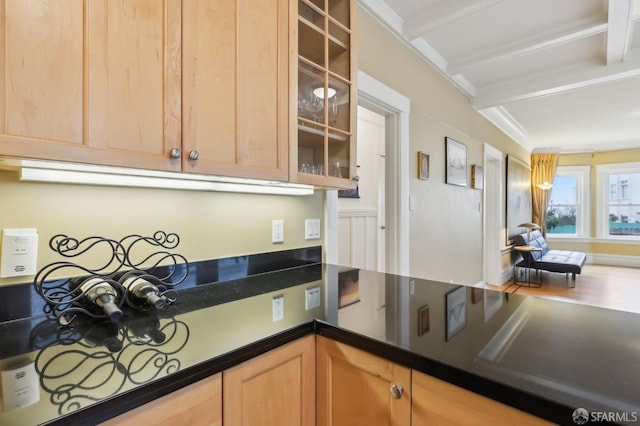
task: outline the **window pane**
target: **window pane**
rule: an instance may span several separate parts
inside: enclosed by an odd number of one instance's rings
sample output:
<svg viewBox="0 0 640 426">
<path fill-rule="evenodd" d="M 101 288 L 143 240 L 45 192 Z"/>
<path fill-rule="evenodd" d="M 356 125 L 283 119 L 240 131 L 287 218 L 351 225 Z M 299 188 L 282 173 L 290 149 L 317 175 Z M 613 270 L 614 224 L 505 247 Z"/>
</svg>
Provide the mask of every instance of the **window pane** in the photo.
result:
<svg viewBox="0 0 640 426">
<path fill-rule="evenodd" d="M 573 175 L 556 176 L 554 180 L 548 207 L 546 219 L 547 232 L 551 234 L 576 234 L 577 191 L 577 177 Z"/>
<path fill-rule="evenodd" d="M 640 205 L 636 204 L 629 204 L 625 205 L 610 205 L 609 210 L 609 235 L 624 236 L 640 236 Z"/>
<path fill-rule="evenodd" d="M 609 235 L 614 236 L 640 236 L 640 173 L 621 173 L 619 174 L 609 174 L 609 203 L 608 207 L 609 221 Z"/>
</svg>

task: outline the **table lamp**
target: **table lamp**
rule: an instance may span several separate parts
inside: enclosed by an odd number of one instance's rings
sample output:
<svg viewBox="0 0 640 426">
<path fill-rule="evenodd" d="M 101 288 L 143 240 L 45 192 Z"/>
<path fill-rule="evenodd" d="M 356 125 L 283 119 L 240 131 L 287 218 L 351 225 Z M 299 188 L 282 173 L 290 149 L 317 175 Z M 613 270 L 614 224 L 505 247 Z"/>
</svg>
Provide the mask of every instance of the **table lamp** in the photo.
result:
<svg viewBox="0 0 640 426">
<path fill-rule="evenodd" d="M 523 223 L 517 226 L 519 227 L 528 229 L 527 230 L 527 243 L 530 244 L 530 236 L 531 230 L 539 230 L 540 228 L 541 227 L 537 224 L 533 223 Z"/>
</svg>

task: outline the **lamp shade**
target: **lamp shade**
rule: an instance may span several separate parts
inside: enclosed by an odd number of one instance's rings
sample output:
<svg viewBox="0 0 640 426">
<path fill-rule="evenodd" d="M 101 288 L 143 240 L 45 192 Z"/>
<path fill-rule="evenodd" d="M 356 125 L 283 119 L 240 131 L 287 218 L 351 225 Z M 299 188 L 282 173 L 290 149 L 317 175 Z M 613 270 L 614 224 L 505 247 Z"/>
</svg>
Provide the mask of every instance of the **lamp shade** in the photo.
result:
<svg viewBox="0 0 640 426">
<path fill-rule="evenodd" d="M 520 227 L 525 228 L 528 230 L 533 230 L 540 229 L 540 227 L 538 224 L 532 223 L 523 223 L 517 226 Z"/>
<path fill-rule="evenodd" d="M 545 182 L 541 184 L 537 184 L 536 186 L 540 189 L 544 191 L 546 191 L 550 190 L 553 186 L 553 184 L 548 182 L 549 181 L 545 181 Z"/>
<path fill-rule="evenodd" d="M 517 226 L 519 227 L 526 228 L 527 230 L 527 244 L 529 244 L 531 232 L 531 230 L 539 230 L 540 228 L 541 227 L 537 224 L 533 223 L 523 223 Z"/>
</svg>

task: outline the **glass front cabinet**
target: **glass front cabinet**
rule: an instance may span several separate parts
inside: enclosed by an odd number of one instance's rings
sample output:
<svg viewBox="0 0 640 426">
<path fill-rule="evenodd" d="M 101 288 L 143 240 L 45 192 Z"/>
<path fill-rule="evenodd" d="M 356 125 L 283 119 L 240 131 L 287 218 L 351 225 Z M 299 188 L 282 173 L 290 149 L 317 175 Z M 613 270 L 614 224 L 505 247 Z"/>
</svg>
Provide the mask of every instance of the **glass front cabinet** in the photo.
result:
<svg viewBox="0 0 640 426">
<path fill-rule="evenodd" d="M 355 64 L 353 48 L 354 43 L 353 24 L 356 0 L 292 0 L 292 6 L 297 8 L 297 21 L 291 25 L 293 32 L 293 51 L 297 53 L 297 60 L 291 61 L 296 70 L 291 72 L 292 88 L 298 88 L 292 91 L 292 115 L 296 117 L 292 122 L 291 141 L 298 141 L 290 144 L 290 177 L 292 181 L 322 186 L 341 188 L 355 188 L 357 179 L 355 151 L 356 107 Z"/>
</svg>

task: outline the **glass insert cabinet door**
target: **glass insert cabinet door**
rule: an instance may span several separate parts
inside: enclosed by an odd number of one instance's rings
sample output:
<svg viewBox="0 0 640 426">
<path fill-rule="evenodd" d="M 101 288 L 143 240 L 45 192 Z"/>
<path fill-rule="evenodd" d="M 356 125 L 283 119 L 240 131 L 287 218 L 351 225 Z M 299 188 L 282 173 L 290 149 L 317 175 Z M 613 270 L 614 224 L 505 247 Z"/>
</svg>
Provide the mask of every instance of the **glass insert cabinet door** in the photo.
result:
<svg viewBox="0 0 640 426">
<path fill-rule="evenodd" d="M 295 74 L 297 91 L 296 118 L 297 128 L 291 140 L 297 138 L 291 157 L 291 174 L 298 182 L 343 188 L 355 188 L 355 111 L 354 61 L 352 49 L 353 33 L 351 22 L 354 12 L 355 0 L 295 0 L 297 11 L 297 70 Z"/>
</svg>

